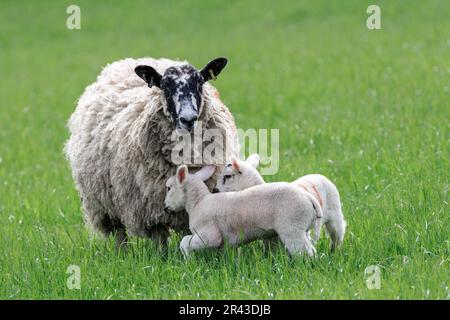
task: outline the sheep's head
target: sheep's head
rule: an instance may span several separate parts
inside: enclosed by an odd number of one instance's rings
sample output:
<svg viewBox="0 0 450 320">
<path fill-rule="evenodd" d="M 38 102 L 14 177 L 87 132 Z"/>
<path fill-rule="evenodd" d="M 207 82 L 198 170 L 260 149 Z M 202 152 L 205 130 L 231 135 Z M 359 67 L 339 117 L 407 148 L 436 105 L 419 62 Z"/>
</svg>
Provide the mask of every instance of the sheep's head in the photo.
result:
<svg viewBox="0 0 450 320">
<path fill-rule="evenodd" d="M 256 168 L 257 168 L 260 162 L 260 156 L 257 154 L 253 154 L 248 157 L 246 161 L 239 160 L 235 158 L 232 158 L 231 162 L 225 166 L 220 175 L 217 181 L 216 187 L 214 188 L 213 192 L 227 192 L 238 191 L 243 190 L 256 185 L 263 184 L 264 181 L 259 173 Z"/>
<path fill-rule="evenodd" d="M 182 165 L 177 168 L 176 174 L 168 179 L 166 183 L 165 210 L 167 212 L 179 212 L 185 209 L 187 200 L 186 193 L 186 185 L 189 180 L 207 181 L 212 175 L 214 173 L 215 167 L 211 165 L 206 166 L 202 167 L 199 171 L 194 174 L 189 174 L 187 165 Z"/>
<path fill-rule="evenodd" d="M 215 77 L 220 73 L 227 63 L 227 58 L 219 57 L 209 62 L 204 68 L 199 71 L 189 64 L 169 67 L 162 75 L 150 66 L 140 65 L 135 68 L 136 74 L 148 83 L 149 87 L 155 86 L 163 90 L 164 94 L 172 121 L 177 131 L 187 130 L 189 133 L 194 126 L 200 114 L 202 102 L 202 89 L 205 82 Z"/>
</svg>

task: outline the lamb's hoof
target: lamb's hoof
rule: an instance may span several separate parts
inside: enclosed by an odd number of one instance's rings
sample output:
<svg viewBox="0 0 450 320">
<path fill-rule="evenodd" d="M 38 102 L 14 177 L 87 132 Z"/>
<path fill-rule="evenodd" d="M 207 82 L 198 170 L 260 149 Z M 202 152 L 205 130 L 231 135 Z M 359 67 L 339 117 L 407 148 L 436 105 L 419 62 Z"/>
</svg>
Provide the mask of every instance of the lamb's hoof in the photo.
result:
<svg viewBox="0 0 450 320">
<path fill-rule="evenodd" d="M 186 260 L 187 260 L 190 254 L 190 253 L 182 239 L 180 246 L 181 247 L 179 247 L 185 261 Z"/>
<path fill-rule="evenodd" d="M 189 259 L 190 253 L 185 251 L 182 249 L 181 250 L 181 251 L 183 258 L 185 261 Z"/>
</svg>

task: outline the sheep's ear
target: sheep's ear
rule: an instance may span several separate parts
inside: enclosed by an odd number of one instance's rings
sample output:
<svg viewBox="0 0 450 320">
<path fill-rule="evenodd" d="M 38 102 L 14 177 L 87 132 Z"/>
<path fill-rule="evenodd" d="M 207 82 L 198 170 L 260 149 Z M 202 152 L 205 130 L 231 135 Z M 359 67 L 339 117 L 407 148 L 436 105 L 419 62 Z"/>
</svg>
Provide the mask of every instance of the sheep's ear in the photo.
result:
<svg viewBox="0 0 450 320">
<path fill-rule="evenodd" d="M 232 157 L 231 160 L 232 168 L 236 171 L 240 172 L 240 167 L 238 161 L 235 157 Z"/>
<path fill-rule="evenodd" d="M 224 57 L 219 57 L 215 59 L 207 63 L 207 64 L 200 72 L 200 73 L 206 82 L 207 81 L 211 79 L 215 80 L 227 63 L 227 59 Z"/>
<path fill-rule="evenodd" d="M 215 167 L 212 165 L 209 165 L 202 167 L 199 171 L 194 174 L 202 180 L 202 181 L 206 181 L 207 180 L 211 177 L 215 170 Z"/>
<path fill-rule="evenodd" d="M 176 175 L 176 179 L 179 184 L 182 185 L 186 182 L 187 177 L 188 173 L 188 169 L 186 165 L 182 165 L 178 167 Z"/>
<path fill-rule="evenodd" d="M 253 154 L 249 156 L 246 161 L 248 163 L 256 169 L 259 165 L 260 161 L 260 156 L 257 154 Z"/>
<path fill-rule="evenodd" d="M 147 83 L 149 87 L 155 86 L 160 88 L 161 83 L 162 75 L 158 73 L 155 69 L 149 66 L 145 65 L 140 65 L 135 68 L 135 73 Z"/>
</svg>

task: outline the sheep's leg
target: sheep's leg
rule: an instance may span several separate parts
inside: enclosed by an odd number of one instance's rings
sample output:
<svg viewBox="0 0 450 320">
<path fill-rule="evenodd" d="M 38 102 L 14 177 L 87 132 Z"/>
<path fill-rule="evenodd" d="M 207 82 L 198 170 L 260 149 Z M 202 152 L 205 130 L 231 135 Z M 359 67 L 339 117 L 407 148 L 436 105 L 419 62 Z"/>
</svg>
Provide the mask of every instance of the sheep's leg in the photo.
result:
<svg viewBox="0 0 450 320">
<path fill-rule="evenodd" d="M 128 239 L 125 227 L 120 227 L 115 231 L 116 249 L 117 251 L 121 250 L 125 250 L 127 249 Z"/>
<path fill-rule="evenodd" d="M 108 237 L 114 230 L 114 225 L 111 219 L 108 214 L 108 211 L 102 206 L 100 202 L 94 199 L 86 197 L 81 197 L 82 204 L 83 210 L 85 214 L 87 224 L 91 226 L 93 229 L 95 231 L 106 237 Z"/>
<path fill-rule="evenodd" d="M 89 223 L 99 232 L 104 236 L 107 237 L 113 234 L 115 238 L 115 245 L 116 251 L 122 250 L 126 249 L 127 244 L 127 240 L 126 229 L 119 220 L 110 218 L 106 210 L 100 208 L 99 203 L 95 206 L 91 205 L 95 202 L 88 202 L 85 200 L 83 200 L 83 206 L 87 216 Z"/>
<path fill-rule="evenodd" d="M 167 243 L 168 238 L 170 234 L 168 229 L 165 226 L 161 225 L 157 225 L 148 229 L 147 232 L 149 238 L 154 241 L 160 245 L 166 245 Z"/>
<path fill-rule="evenodd" d="M 195 250 L 199 250 L 207 248 L 216 248 L 222 246 L 222 238 L 219 232 L 215 232 L 210 234 L 202 237 L 197 234 L 187 236 L 183 237 L 182 241 L 180 243 L 180 248 L 184 256 L 187 257 L 191 251 Z"/>
<path fill-rule="evenodd" d="M 164 251 L 168 250 L 167 249 L 167 244 L 170 233 L 168 228 L 166 226 L 162 225 L 158 225 L 151 227 L 148 231 L 148 235 L 150 239 L 154 241 L 158 246 L 158 247 Z"/>
</svg>

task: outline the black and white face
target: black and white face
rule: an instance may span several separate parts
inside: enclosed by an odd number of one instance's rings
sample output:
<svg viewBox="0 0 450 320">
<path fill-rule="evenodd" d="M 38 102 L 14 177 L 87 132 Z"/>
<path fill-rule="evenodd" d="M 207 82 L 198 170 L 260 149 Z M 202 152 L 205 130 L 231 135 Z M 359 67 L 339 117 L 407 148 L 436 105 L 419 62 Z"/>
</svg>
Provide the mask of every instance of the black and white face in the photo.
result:
<svg viewBox="0 0 450 320">
<path fill-rule="evenodd" d="M 155 69 L 149 66 L 141 65 L 135 68 L 136 74 L 146 81 L 149 87 L 156 86 L 163 90 L 164 94 L 172 121 L 177 131 L 186 131 L 190 132 L 194 127 L 200 115 L 202 100 L 202 89 L 205 82 L 215 77 L 220 73 L 227 63 L 227 59 L 220 57 L 209 62 L 203 69 L 199 71 L 189 64 L 171 67 L 166 70 L 163 75 L 159 74 Z"/>
<path fill-rule="evenodd" d="M 168 106 L 168 110 L 177 129 L 190 131 L 194 126 L 198 118 L 202 101 L 202 88 L 205 81 L 199 71 L 198 71 L 190 65 L 182 65 L 184 66 L 171 67 L 166 70 L 161 81 L 161 89 L 163 90 Z"/>
</svg>

